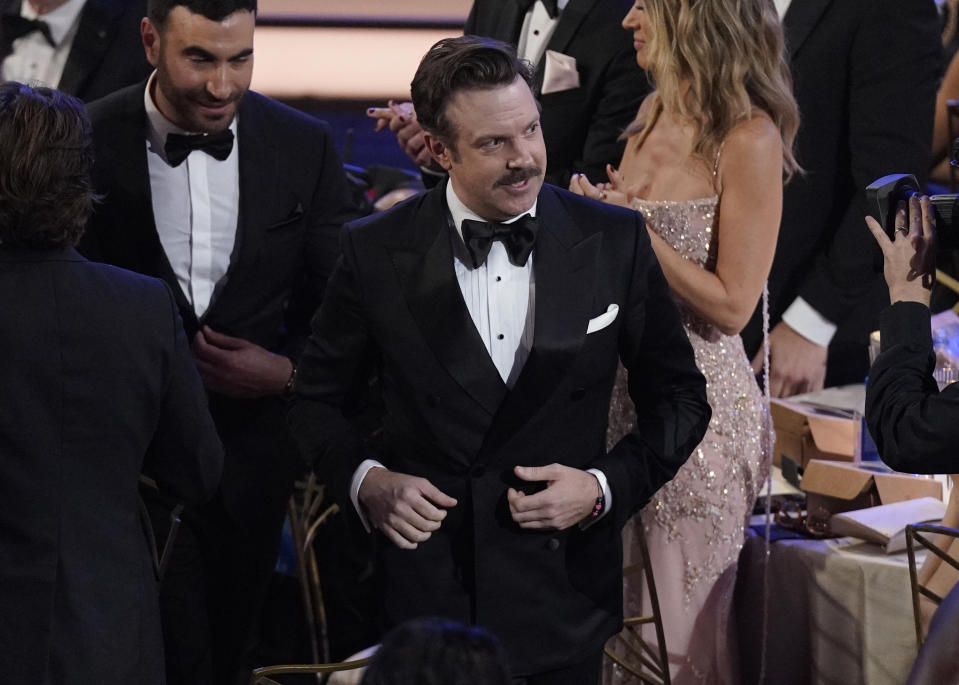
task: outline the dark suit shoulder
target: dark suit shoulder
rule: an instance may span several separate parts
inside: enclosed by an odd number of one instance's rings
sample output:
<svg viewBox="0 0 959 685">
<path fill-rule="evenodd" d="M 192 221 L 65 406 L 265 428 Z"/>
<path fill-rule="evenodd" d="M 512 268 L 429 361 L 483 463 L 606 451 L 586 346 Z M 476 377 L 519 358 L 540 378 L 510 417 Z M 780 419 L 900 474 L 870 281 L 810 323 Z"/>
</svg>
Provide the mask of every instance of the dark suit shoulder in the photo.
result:
<svg viewBox="0 0 959 685">
<path fill-rule="evenodd" d="M 539 199 L 538 214 L 542 217 L 547 217 L 550 212 L 562 212 L 575 223 L 585 236 L 598 232 L 627 229 L 631 231 L 636 229 L 637 222 L 641 225 L 646 225 L 641 212 L 584 197 L 559 187 L 544 183 Z"/>
<path fill-rule="evenodd" d="M 147 81 L 143 81 L 120 89 L 109 94 L 86 105 L 87 112 L 95 131 L 98 124 L 120 118 L 143 116 L 144 112 L 143 99 Z"/>
<path fill-rule="evenodd" d="M 257 92 L 249 91 L 244 96 L 240 106 L 239 113 L 240 121 L 246 116 L 253 116 L 256 120 L 257 126 L 263 126 L 275 131 L 287 140 L 306 133 L 327 137 L 331 136 L 331 128 L 326 122 Z"/>
</svg>

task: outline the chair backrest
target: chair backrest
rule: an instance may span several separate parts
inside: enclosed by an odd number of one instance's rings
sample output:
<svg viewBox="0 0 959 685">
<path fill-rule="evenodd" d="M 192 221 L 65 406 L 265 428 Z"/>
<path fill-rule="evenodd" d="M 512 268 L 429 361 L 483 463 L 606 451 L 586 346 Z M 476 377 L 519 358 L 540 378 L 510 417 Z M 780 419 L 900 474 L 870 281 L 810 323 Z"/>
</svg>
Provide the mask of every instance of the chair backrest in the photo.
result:
<svg viewBox="0 0 959 685">
<path fill-rule="evenodd" d="M 924 577 L 920 577 L 920 573 L 917 569 L 915 552 L 916 544 L 920 545 L 949 567 L 959 573 L 959 559 L 951 554 L 952 549 L 959 546 L 952 543 L 959 538 L 959 530 L 945 526 L 928 524 L 911 524 L 906 527 L 906 537 L 917 644 L 921 648 L 924 637 L 924 624 L 921 598 L 924 597 L 937 606 L 942 602 L 944 594 L 948 593 L 949 587 L 941 588 L 934 581 L 936 574 L 928 574 Z"/>
<path fill-rule="evenodd" d="M 627 526 L 634 528 L 632 535 L 638 544 L 640 555 L 638 562 L 624 569 L 624 578 L 641 576 L 641 582 L 645 582 L 650 606 L 643 608 L 649 610 L 648 614 L 641 616 L 625 617 L 623 630 L 609 642 L 604 650 L 607 657 L 617 666 L 649 685 L 670 685 L 671 681 L 664 632 L 656 587 L 642 523 L 637 515 Z M 650 624 L 654 627 L 655 637 L 655 644 L 651 644 L 647 637 L 643 635 L 643 627 Z"/>
<path fill-rule="evenodd" d="M 348 671 L 365 667 L 371 660 L 371 658 L 363 658 L 350 661 L 332 663 L 301 665 L 278 665 L 261 667 L 254 670 L 249 685 L 283 685 L 282 681 L 275 680 L 273 676 L 313 674 L 330 674 L 336 672 Z"/>
</svg>

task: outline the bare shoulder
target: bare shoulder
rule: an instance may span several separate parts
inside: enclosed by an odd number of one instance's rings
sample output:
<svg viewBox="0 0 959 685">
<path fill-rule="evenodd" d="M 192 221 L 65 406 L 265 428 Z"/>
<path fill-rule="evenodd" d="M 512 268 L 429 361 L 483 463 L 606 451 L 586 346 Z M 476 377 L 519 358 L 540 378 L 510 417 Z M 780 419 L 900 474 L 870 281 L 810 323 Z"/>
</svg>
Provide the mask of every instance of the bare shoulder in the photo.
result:
<svg viewBox="0 0 959 685">
<path fill-rule="evenodd" d="M 723 158 L 734 159 L 742 155 L 774 155 L 776 159 L 781 159 L 782 153 L 782 138 L 778 128 L 767 114 L 759 110 L 754 110 L 752 116 L 733 127 L 727 135 L 723 147 Z"/>
</svg>

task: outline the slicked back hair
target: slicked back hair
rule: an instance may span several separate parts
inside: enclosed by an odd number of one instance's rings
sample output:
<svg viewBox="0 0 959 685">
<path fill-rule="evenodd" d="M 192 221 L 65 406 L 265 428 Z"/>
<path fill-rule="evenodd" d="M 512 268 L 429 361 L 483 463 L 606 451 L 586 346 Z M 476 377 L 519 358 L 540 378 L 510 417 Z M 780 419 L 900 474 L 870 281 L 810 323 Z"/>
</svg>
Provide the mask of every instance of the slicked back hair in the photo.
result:
<svg viewBox="0 0 959 685">
<path fill-rule="evenodd" d="M 520 76 L 532 89 L 532 73 L 529 63 L 518 58 L 513 47 L 505 43 L 491 39 L 473 36 L 442 39 L 432 46 L 422 60 L 411 83 L 412 100 L 419 124 L 450 147 L 454 145 L 457 133 L 446 115 L 448 105 L 456 93 L 463 90 L 487 90 L 510 85 Z"/>
<path fill-rule="evenodd" d="M 163 28 L 170 13 L 176 6 L 183 6 L 192 13 L 201 15 L 210 20 L 219 22 L 234 12 L 246 10 L 255 14 L 257 10 L 257 0 L 148 0 L 148 16 L 152 23 L 159 29 Z"/>
<path fill-rule="evenodd" d="M 82 103 L 74 97 L 49 88 L 34 88 L 14 81 L 0 85 L 0 242 L 5 246 L 42 250 L 72 247 L 77 243 L 92 212 L 95 199 L 91 177 L 93 157 L 90 125 Z"/>
</svg>

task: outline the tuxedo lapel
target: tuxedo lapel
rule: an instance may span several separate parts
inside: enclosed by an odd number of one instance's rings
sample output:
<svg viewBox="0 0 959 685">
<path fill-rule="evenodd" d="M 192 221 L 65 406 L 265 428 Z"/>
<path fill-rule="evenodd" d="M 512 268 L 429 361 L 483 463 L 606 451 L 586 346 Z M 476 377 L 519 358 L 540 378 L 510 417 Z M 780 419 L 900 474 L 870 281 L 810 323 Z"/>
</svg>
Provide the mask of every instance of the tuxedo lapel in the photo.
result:
<svg viewBox="0 0 959 685">
<path fill-rule="evenodd" d="M 116 254 L 140 255 L 140 263 L 133 269 L 165 280 L 172 290 L 188 331 L 196 330 L 197 324 L 193 309 L 181 289 L 158 236 L 153 209 L 146 146 L 146 114 L 143 103 L 143 94 L 146 83 L 127 89 L 128 94 L 123 103 L 124 111 L 121 116 L 112 118 L 108 123 L 116 129 L 111 131 L 112 146 L 99 148 L 98 168 L 109 169 L 114 176 L 109 204 L 123 212 L 116 222 L 116 230 L 124 232 L 123 239 L 128 246 Z"/>
<path fill-rule="evenodd" d="M 494 450 L 519 431 L 546 402 L 564 378 L 584 343 L 592 305 L 596 273 L 596 258 L 601 238 L 600 232 L 584 239 L 579 229 L 571 222 L 552 189 L 545 185 L 537 206 L 539 230 L 533 255 L 535 280 L 535 306 L 533 347 L 515 385 L 502 405 L 484 444 L 483 451 Z"/>
<path fill-rule="evenodd" d="M 502 10 L 498 16 L 495 28 L 490 35 L 498 39 L 511 44 L 515 46 L 519 40 L 519 36 L 525 16 L 526 10 L 523 6 L 523 3 L 516 0 L 507 0 L 503 5 Z"/>
<path fill-rule="evenodd" d="M 455 276 L 448 215 L 445 200 L 445 186 L 441 185 L 426 197 L 414 220 L 416 237 L 412 245 L 388 248 L 400 283 L 414 319 L 437 359 L 463 389 L 484 408 L 491 417 L 496 413 L 506 393 L 506 388 L 479 334 L 464 302 Z"/>
<path fill-rule="evenodd" d="M 561 53 L 565 53 L 570 43 L 584 20 L 598 0 L 571 0 L 561 13 L 555 30 L 547 44 L 546 49 Z M 542 87 L 545 71 L 546 56 L 545 52 L 537 67 L 534 77 L 534 91 L 539 94 Z"/>
<path fill-rule="evenodd" d="M 115 0 L 88 0 L 80 13 L 77 31 L 57 89 L 74 94 L 80 92 L 84 84 L 100 64 L 113 39 L 114 35 L 119 28 L 117 21 L 123 10 L 123 5 Z"/>
<path fill-rule="evenodd" d="M 785 39 L 790 58 L 794 58 L 796 54 L 809 35 L 832 0 L 796 0 L 791 2 L 783 21 Z"/>
<path fill-rule="evenodd" d="M 256 93 L 247 93 L 242 100 L 238 111 L 237 132 L 239 163 L 239 197 L 238 218 L 233 251 L 222 287 L 215 295 L 206 316 L 209 317 L 228 292 L 244 284 L 236 276 L 237 270 L 255 263 L 262 247 L 271 214 L 271 203 L 278 197 L 277 184 L 280 172 L 278 146 L 272 144 L 267 132 L 279 135 L 263 123 L 263 114 Z"/>
</svg>

